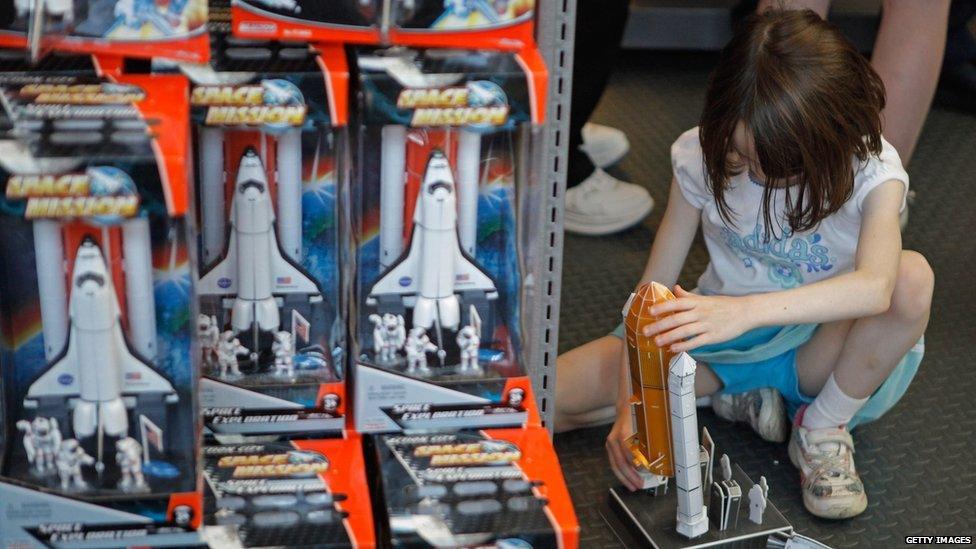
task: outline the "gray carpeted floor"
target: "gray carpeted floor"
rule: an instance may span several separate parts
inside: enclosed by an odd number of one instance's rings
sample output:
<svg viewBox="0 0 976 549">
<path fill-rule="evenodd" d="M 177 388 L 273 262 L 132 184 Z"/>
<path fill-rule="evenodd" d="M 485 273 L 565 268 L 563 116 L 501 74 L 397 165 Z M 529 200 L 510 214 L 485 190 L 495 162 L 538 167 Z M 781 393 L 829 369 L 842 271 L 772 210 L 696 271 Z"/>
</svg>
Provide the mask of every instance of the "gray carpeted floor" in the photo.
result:
<svg viewBox="0 0 976 549">
<path fill-rule="evenodd" d="M 905 247 L 918 250 L 929 259 L 937 275 L 935 301 L 927 337 L 927 354 L 919 374 L 906 396 L 889 415 L 856 431 L 857 461 L 871 501 L 865 514 L 849 521 L 831 522 L 813 518 L 803 509 L 796 472 L 788 461 L 785 447 L 763 442 L 746 427 L 728 424 L 703 411 L 700 418 L 714 435 L 717 445 L 755 479 L 762 473 L 769 479 L 771 499 L 799 531 L 835 547 L 889 547 L 902 544 L 906 535 L 976 535 L 976 434 L 976 413 L 972 409 L 976 386 L 972 346 L 976 339 L 976 292 L 973 288 L 976 257 L 972 240 L 976 226 L 976 116 L 937 106 L 930 114 L 909 172 L 918 195 L 904 239 Z M 670 173 L 669 146 L 682 131 L 696 125 L 713 56 L 640 52 L 624 54 L 594 120 L 626 130 L 633 150 L 612 172 L 648 187 L 658 206 L 640 227 L 606 238 L 566 237 L 560 335 L 561 352 L 608 332 L 618 320 L 623 301 L 640 274 L 665 202 Z M 609 428 L 594 428 L 556 436 L 556 444 L 581 523 L 583 547 L 620 547 L 601 517 L 611 479 L 602 444 Z M 692 286 L 708 260 L 700 241 L 693 248 L 680 281 Z"/>
</svg>

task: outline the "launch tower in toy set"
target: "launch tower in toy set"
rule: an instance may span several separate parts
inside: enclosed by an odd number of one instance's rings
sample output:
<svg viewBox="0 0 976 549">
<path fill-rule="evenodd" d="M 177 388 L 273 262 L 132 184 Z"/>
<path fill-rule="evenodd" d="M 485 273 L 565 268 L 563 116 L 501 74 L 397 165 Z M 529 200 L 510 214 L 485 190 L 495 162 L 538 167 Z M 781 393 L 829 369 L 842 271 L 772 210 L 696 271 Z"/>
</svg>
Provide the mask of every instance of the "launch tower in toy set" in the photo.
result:
<svg viewBox="0 0 976 549">
<path fill-rule="evenodd" d="M 793 528 L 768 500 L 768 489 L 764 477 L 749 490 L 748 505 L 752 507 L 747 518 L 740 517 L 740 510 L 750 479 L 723 454 L 719 461 L 720 479 L 713 475 L 715 448 L 707 431 L 703 429 L 700 445 L 694 388 L 695 360 L 685 353 L 676 354 L 655 345 L 653 338 L 643 335 L 643 329 L 661 318 L 650 313 L 652 305 L 676 298 L 666 286 L 653 282 L 640 286 L 627 302 L 622 312 L 626 334 L 626 342 L 631 384 L 631 401 L 634 417 L 634 435 L 628 440 L 634 463 L 644 482 L 643 489 L 633 492 L 621 487 L 610 489 L 609 502 L 618 513 L 620 522 L 634 532 L 636 540 L 654 547 L 765 547 L 767 538 L 774 534 L 790 534 Z M 669 493 L 669 482 L 674 477 L 674 490 Z"/>
</svg>

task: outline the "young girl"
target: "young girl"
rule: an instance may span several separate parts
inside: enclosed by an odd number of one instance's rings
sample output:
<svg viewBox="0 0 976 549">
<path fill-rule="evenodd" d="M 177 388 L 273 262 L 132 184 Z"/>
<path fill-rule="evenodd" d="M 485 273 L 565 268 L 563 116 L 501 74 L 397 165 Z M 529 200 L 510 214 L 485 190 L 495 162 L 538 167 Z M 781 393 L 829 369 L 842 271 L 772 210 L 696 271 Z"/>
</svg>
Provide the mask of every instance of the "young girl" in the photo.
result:
<svg viewBox="0 0 976 549">
<path fill-rule="evenodd" d="M 899 213 L 904 206 L 909 181 L 895 150 L 881 135 L 884 88 L 871 66 L 835 28 L 810 11 L 769 11 L 748 20 L 725 49 L 709 83 L 700 126 L 681 135 L 672 147 L 673 178 L 669 201 L 641 280 L 674 285 L 700 223 L 711 261 L 693 293 L 675 285 L 676 300 L 654 306 L 653 315 L 671 314 L 648 327 L 645 334 L 675 352 L 688 351 L 698 360 L 697 396 L 716 394 L 712 405 L 721 417 L 749 422 L 766 440 L 784 441 L 789 430 L 786 407 L 795 415 L 788 453 L 800 472 L 804 503 L 811 513 L 826 518 L 846 518 L 862 513 L 868 502 L 855 466 L 850 427 L 879 417 L 901 397 L 918 368 L 934 283 L 933 272 L 921 254 L 900 249 Z M 615 420 L 606 445 L 614 474 L 632 490 L 641 485 L 625 441 L 632 432 L 626 356 L 619 331 L 576 348 L 559 359 L 556 429 L 563 430 Z"/>
</svg>

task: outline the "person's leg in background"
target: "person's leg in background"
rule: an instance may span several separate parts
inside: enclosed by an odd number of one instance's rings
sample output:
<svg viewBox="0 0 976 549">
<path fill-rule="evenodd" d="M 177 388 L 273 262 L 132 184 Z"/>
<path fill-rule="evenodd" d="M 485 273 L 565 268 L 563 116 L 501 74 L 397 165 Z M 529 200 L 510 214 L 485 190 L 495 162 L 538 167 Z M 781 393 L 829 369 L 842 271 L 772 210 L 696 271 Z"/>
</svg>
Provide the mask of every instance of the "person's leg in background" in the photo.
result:
<svg viewBox="0 0 976 549">
<path fill-rule="evenodd" d="M 976 39 L 969 27 L 969 23 L 976 14 L 976 0 L 953 0 L 950 8 L 945 52 L 940 83 L 940 92 L 948 92 L 954 95 L 953 99 L 956 106 L 976 112 Z"/>
<path fill-rule="evenodd" d="M 558 356 L 555 396 L 554 431 L 558 433 L 576 429 L 612 423 L 616 417 L 616 404 L 618 388 L 619 373 L 624 345 L 621 338 L 612 335 L 608 335 L 580 346 Z"/>
<path fill-rule="evenodd" d="M 938 80 L 945 46 L 950 0 L 929 0 L 921 3 L 916 0 L 889 0 L 884 3 L 881 22 L 872 56 L 872 64 L 885 84 L 887 102 L 883 115 L 883 133 L 899 153 L 904 165 L 908 165 L 912 156 L 933 98 Z"/>
<path fill-rule="evenodd" d="M 624 340 L 615 335 L 607 335 L 575 348 L 557 357 L 557 381 L 555 391 L 554 431 L 558 433 L 575 429 L 591 427 L 613 423 L 617 416 L 617 402 L 623 356 L 626 346 Z M 721 381 L 706 363 L 699 363 L 695 379 L 695 392 L 698 397 L 711 395 L 723 388 Z"/>
<path fill-rule="evenodd" d="M 602 96 L 613 68 L 613 61 L 619 52 L 621 38 L 626 24 L 629 0 L 578 0 L 577 6 L 572 98 L 570 113 L 569 148 L 565 225 L 566 231 L 590 235 L 611 234 L 637 223 L 649 213 L 653 205 L 649 194 L 643 187 L 620 181 L 604 172 L 603 168 L 619 159 L 628 146 L 625 136 L 618 130 L 596 125 L 586 125 Z"/>
</svg>

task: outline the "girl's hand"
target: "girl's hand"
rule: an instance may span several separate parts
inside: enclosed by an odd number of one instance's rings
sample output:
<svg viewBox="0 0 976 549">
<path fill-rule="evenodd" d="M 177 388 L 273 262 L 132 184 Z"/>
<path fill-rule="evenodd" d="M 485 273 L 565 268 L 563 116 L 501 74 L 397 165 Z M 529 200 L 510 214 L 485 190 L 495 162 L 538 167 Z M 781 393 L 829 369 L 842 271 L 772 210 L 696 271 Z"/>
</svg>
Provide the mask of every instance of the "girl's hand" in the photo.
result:
<svg viewBox="0 0 976 549">
<path fill-rule="evenodd" d="M 652 315 L 672 314 L 645 327 L 643 334 L 648 337 L 655 337 L 656 345 L 676 353 L 685 352 L 703 345 L 727 341 L 740 335 L 754 327 L 749 319 L 754 318 L 749 309 L 748 299 L 744 297 L 712 296 L 702 296 L 690 293 L 677 285 L 673 288 L 676 299 L 654 305 L 651 309 Z"/>
<path fill-rule="evenodd" d="M 618 407 L 617 419 L 607 437 L 605 446 L 608 454 L 609 463 L 614 474 L 627 489 L 634 491 L 642 487 L 643 483 L 634 465 L 631 452 L 627 440 L 633 433 L 632 419 L 629 407 Z"/>
</svg>

